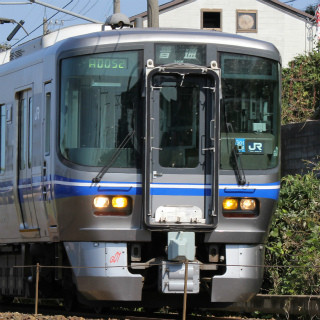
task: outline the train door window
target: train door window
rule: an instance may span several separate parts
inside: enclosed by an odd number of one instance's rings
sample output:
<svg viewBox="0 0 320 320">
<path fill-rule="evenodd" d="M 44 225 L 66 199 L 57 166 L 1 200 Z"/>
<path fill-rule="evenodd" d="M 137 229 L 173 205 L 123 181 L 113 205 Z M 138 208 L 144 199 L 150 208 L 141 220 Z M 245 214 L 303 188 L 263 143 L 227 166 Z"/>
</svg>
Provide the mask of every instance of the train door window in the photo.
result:
<svg viewBox="0 0 320 320">
<path fill-rule="evenodd" d="M 28 120 L 29 118 L 28 129 L 28 138 L 29 142 L 28 159 L 28 168 L 31 168 L 32 164 L 32 148 L 33 142 L 32 144 L 33 138 L 33 125 L 32 121 L 33 109 L 33 102 L 31 96 L 28 100 L 28 109 L 29 115 Z"/>
<path fill-rule="evenodd" d="M 19 99 L 19 121 L 18 125 L 19 131 L 19 166 L 20 170 L 24 170 L 26 168 L 31 168 L 32 164 L 32 152 L 33 130 L 33 101 L 31 96 L 30 98 L 28 91 L 24 91 L 26 92 L 21 93 Z"/>
<path fill-rule="evenodd" d="M 203 9 L 201 10 L 201 14 L 202 22 L 201 20 L 202 29 L 208 29 L 213 30 L 222 31 L 222 10 L 213 10 Z"/>
<path fill-rule="evenodd" d="M 6 105 L 1 105 L 0 108 L 0 118 L 1 116 L 0 123 L 0 174 L 4 173 L 5 169 L 5 153 L 6 147 L 5 149 L 6 131 Z"/>
<path fill-rule="evenodd" d="M 46 118 L 45 137 L 45 154 L 48 155 L 50 154 L 50 131 L 51 123 L 50 119 L 51 105 L 51 92 L 47 92 L 46 95 L 45 102 L 46 106 Z"/>
<path fill-rule="evenodd" d="M 20 107 L 19 108 L 19 151 L 20 149 L 19 166 L 20 170 L 21 170 L 25 169 L 26 165 L 26 161 L 27 135 L 27 120 L 28 122 L 27 113 L 27 100 L 24 98 L 22 98 L 19 103 Z"/>
<path fill-rule="evenodd" d="M 154 79 L 156 83 L 159 81 L 163 87 L 160 93 L 159 137 L 160 141 L 160 165 L 163 167 L 176 167 L 195 168 L 199 163 L 199 144 L 198 140 L 199 132 L 199 103 L 200 85 L 199 80 L 192 77 L 185 78 L 185 86 L 183 87 L 176 85 L 182 80 L 174 77 L 166 77 L 159 76 Z"/>
</svg>

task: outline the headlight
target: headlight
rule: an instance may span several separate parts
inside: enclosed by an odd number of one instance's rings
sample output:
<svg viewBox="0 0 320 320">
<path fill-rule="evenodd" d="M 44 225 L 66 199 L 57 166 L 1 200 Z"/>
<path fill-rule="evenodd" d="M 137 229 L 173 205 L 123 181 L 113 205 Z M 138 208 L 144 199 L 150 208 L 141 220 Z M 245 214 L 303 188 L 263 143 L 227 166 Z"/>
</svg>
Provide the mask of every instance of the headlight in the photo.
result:
<svg viewBox="0 0 320 320">
<path fill-rule="evenodd" d="M 257 216 L 258 216 L 259 212 L 258 200 L 257 199 L 249 198 L 226 198 L 223 200 L 222 207 L 222 212 L 224 217 L 231 218 L 253 218 Z"/>
<path fill-rule="evenodd" d="M 256 201 L 253 199 L 241 199 L 240 204 L 240 208 L 243 210 L 255 210 L 256 208 Z"/>
<path fill-rule="evenodd" d="M 98 196 L 94 198 L 93 204 L 95 208 L 107 208 L 109 205 L 110 201 L 108 197 L 104 196 Z"/>
<path fill-rule="evenodd" d="M 227 198 L 223 200 L 223 209 L 226 210 L 236 210 L 238 207 L 238 199 L 232 198 Z"/>
<path fill-rule="evenodd" d="M 126 197 L 122 197 L 118 196 L 117 197 L 113 197 L 112 200 L 112 206 L 115 208 L 126 208 L 128 204 L 128 201 Z"/>
<path fill-rule="evenodd" d="M 131 214 L 132 210 L 132 200 L 130 197 L 122 196 L 109 196 L 103 195 L 105 196 L 96 196 L 93 200 L 94 215 L 99 216 L 126 216 Z"/>
</svg>

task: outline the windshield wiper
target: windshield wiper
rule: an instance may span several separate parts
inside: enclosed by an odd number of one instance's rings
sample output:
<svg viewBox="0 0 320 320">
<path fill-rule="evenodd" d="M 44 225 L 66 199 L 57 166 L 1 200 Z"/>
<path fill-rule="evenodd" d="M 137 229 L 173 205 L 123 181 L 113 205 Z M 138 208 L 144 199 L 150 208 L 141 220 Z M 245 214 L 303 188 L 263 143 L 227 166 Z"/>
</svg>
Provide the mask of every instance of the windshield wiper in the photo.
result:
<svg viewBox="0 0 320 320">
<path fill-rule="evenodd" d="M 99 183 L 104 175 L 110 168 L 118 157 L 121 152 L 125 147 L 130 140 L 133 135 L 134 135 L 135 131 L 133 129 L 133 131 L 128 133 L 127 135 L 120 144 L 113 155 L 109 163 L 103 167 L 97 175 L 97 176 L 92 179 L 92 183 Z"/>
<path fill-rule="evenodd" d="M 234 145 L 234 146 L 232 149 L 233 157 L 234 155 L 235 165 L 234 170 L 236 174 L 239 186 L 240 185 L 245 185 L 246 183 L 246 179 L 242 164 L 240 155 L 238 151 L 238 149 L 236 145 Z"/>
<path fill-rule="evenodd" d="M 232 149 L 232 153 L 234 160 L 234 169 L 238 182 L 239 185 L 245 185 L 246 183 L 246 179 L 244 171 L 241 160 L 241 157 L 239 153 L 236 145 L 234 145 L 234 146 Z M 234 131 L 231 123 L 226 122 L 227 134 L 227 141 L 229 141 L 229 133 Z"/>
</svg>

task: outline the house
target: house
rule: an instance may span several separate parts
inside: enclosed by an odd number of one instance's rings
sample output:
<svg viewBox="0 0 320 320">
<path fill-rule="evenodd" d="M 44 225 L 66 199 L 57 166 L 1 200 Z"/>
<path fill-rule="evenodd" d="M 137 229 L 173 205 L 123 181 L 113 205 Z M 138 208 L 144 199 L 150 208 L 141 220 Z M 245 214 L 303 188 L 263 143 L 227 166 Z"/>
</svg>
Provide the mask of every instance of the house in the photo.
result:
<svg viewBox="0 0 320 320">
<path fill-rule="evenodd" d="M 270 42 L 274 44 L 278 49 L 282 57 L 283 66 L 286 67 L 291 60 L 296 56 L 313 50 L 315 46 L 316 29 L 316 25 L 314 17 L 306 13 L 277 0 L 175 0 L 159 6 L 159 26 L 167 28 L 185 28 L 206 29 L 242 35 Z M 144 12 L 133 17 L 129 20 L 133 21 L 137 18 L 142 18 L 144 26 L 147 26 L 147 12 Z"/>
</svg>

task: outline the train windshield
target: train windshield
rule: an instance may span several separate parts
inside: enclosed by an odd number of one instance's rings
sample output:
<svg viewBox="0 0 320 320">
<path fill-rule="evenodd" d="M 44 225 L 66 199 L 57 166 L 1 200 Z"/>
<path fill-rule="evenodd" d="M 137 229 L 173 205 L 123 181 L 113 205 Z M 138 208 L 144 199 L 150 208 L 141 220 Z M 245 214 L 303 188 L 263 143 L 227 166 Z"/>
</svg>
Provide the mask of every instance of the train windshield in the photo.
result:
<svg viewBox="0 0 320 320">
<path fill-rule="evenodd" d="M 138 143 L 138 138 L 141 134 L 142 105 L 141 100 L 141 83 L 142 76 L 141 53 L 136 51 L 105 53 L 74 57 L 61 60 L 61 90 L 60 113 L 60 151 L 64 158 L 76 164 L 88 166 L 108 166 L 122 168 L 135 168 L 140 166 L 141 143 Z"/>
<path fill-rule="evenodd" d="M 277 62 L 267 59 L 259 57 L 236 54 L 222 53 L 221 59 L 223 101 L 221 111 L 221 169 L 230 169 L 234 167 L 235 158 L 240 158 L 243 169 L 268 169 L 277 166 L 279 155 L 279 144 L 278 137 L 280 117 L 280 97 L 279 80 L 280 68 Z"/>
</svg>

